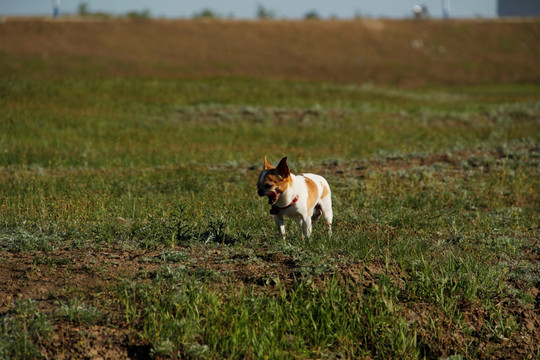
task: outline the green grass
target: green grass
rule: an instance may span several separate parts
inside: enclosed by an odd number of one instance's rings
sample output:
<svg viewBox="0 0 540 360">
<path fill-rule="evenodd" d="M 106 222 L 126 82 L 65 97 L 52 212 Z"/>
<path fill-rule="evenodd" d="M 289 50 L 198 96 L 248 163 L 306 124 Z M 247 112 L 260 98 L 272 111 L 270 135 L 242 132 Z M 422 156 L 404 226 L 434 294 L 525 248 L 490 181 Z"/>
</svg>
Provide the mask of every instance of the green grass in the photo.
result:
<svg viewBox="0 0 540 360">
<path fill-rule="evenodd" d="M 34 267 L 47 266 L 49 271 L 74 266 L 66 251 L 149 251 L 138 260 L 141 272 L 111 280 L 109 287 L 78 297 L 60 298 L 42 319 L 32 308 L 24 323 L 14 315 L 25 303 L 15 302 L 3 316 L 1 356 L 24 348 L 25 359 L 48 347 L 42 332 L 57 331 L 60 323 L 124 328 L 132 342 L 148 344 L 154 356 L 218 358 L 370 358 L 436 358 L 440 357 L 487 358 L 539 341 L 517 314 L 535 310 L 533 290 L 540 280 L 538 230 L 540 179 L 540 88 L 528 84 L 411 90 L 289 81 L 234 79 L 178 80 L 154 79 L 81 79 L 29 80 L 13 78 L 0 80 L 0 252 L 33 256 Z M 288 154 L 292 172 L 321 172 L 332 186 L 335 218 L 334 235 L 328 240 L 322 225 L 316 224 L 311 242 L 301 242 L 296 224 L 286 223 L 291 234 L 286 243 L 277 237 L 266 203 L 256 196 L 255 185 L 264 154 L 273 162 Z M 273 265 L 290 267 L 289 278 L 272 269 L 240 277 L 238 267 Z M 14 334 L 10 324 L 29 329 L 38 321 L 35 333 Z M 112 288 L 112 298 L 104 302 L 99 294 Z M 219 260 L 208 266 L 209 254 L 219 252 Z M 286 258 L 287 264 L 271 261 Z"/>
<path fill-rule="evenodd" d="M 348 282 L 342 283 L 331 277 L 319 287 L 302 281 L 287 289 L 278 285 L 275 294 L 259 294 L 245 288 L 233 289 L 221 294 L 212 290 L 210 285 L 194 280 L 181 271 L 168 276 L 158 276 L 153 284 L 136 286 L 127 283 L 119 290 L 126 309 L 126 321 L 138 331 L 142 337 L 152 343 L 156 354 L 191 356 L 246 358 L 288 358 L 330 356 L 360 357 L 369 355 L 380 356 L 416 357 L 419 351 L 413 325 L 401 316 L 394 285 L 384 279 L 363 295 L 354 284 Z"/>
<path fill-rule="evenodd" d="M 35 301 L 28 299 L 24 301 L 15 301 L 12 306 L 2 317 L 0 324 L 0 358 L 5 359 L 27 359 L 40 357 L 40 350 L 38 346 L 43 342 L 43 338 L 49 336 L 53 330 L 51 324 L 46 315 L 39 311 L 38 306 Z"/>
</svg>

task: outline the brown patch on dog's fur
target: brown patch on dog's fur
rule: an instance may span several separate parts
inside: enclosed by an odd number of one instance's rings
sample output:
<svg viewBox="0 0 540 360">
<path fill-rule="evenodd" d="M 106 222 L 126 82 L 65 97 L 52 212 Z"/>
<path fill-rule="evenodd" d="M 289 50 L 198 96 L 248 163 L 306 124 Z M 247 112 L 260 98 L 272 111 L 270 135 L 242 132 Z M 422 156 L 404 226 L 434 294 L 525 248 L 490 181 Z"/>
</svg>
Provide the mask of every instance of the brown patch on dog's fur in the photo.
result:
<svg viewBox="0 0 540 360">
<path fill-rule="evenodd" d="M 327 186 L 324 186 L 323 189 L 321 197 L 321 199 L 326 197 L 329 193 L 329 190 Z"/>
<path fill-rule="evenodd" d="M 314 208 L 317 201 L 319 197 L 318 190 L 318 188 L 314 181 L 304 176 L 308 191 L 308 199 L 307 201 L 308 213 L 310 213 L 310 210 Z"/>
</svg>

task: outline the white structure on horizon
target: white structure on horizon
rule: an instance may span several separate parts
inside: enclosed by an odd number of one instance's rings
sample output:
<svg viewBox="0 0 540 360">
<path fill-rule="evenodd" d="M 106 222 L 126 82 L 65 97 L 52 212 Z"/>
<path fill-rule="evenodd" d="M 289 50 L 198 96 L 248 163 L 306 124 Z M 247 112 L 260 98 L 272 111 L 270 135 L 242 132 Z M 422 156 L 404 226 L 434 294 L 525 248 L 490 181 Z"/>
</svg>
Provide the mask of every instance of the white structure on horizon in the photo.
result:
<svg viewBox="0 0 540 360">
<path fill-rule="evenodd" d="M 415 5 L 414 5 L 412 9 L 414 16 L 415 19 L 425 19 L 429 17 L 427 6 L 423 5 L 421 6 L 417 4 Z"/>
</svg>

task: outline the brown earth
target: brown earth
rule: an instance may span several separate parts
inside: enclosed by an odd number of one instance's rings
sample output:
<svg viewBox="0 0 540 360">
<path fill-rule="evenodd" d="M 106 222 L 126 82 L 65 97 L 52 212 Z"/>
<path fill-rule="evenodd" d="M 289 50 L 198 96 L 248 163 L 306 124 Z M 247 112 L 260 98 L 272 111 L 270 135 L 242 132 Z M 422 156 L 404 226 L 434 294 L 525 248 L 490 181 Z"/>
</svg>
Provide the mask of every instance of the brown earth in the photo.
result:
<svg viewBox="0 0 540 360">
<path fill-rule="evenodd" d="M 183 78 L 229 76 L 297 79 L 351 83 L 368 83 L 410 86 L 433 84 L 470 84 L 503 82 L 510 83 L 522 82 L 537 83 L 540 79 L 540 20 L 457 20 L 447 21 L 379 20 L 367 19 L 351 21 L 312 21 L 160 20 L 138 21 L 116 20 L 58 20 L 9 18 L 0 25 L 0 78 L 16 74 L 23 76 L 149 76 Z"/>
<path fill-rule="evenodd" d="M 41 311 L 51 314 L 63 303 L 74 297 L 84 300 L 84 304 L 91 304 L 107 313 L 108 321 L 95 324 L 78 324 L 61 320 L 54 322 L 54 337 L 39 344 L 42 355 L 56 359 L 84 358 L 93 359 L 149 359 L 150 345 L 134 336 L 126 326 L 121 304 L 111 302 L 115 297 L 115 286 L 122 279 L 141 279 L 141 273 L 152 274 L 162 265 L 156 263 L 140 262 L 141 258 L 150 258 L 160 254 L 155 251 L 109 249 L 105 251 L 57 251 L 53 254 L 45 255 L 49 263 L 43 264 L 44 254 L 28 254 L 3 252 L 0 270 L 0 314 L 4 313 L 14 300 L 30 298 L 38 302 Z M 466 335 L 461 331 L 454 328 L 450 320 L 446 323 L 445 317 L 437 306 L 429 303 L 403 302 L 405 316 L 419 325 L 417 329 L 419 339 L 437 346 L 426 350 L 426 358 L 437 358 L 443 355 L 450 356 L 457 349 L 466 347 L 475 342 L 480 354 L 491 354 L 492 358 L 529 358 L 540 342 L 540 316 L 537 309 L 526 309 L 514 302 L 501 298 L 501 305 L 505 311 L 517 317 L 522 325 L 519 336 L 492 342 L 478 341 L 475 336 L 489 316 L 481 304 L 462 302 L 459 307 L 467 325 L 473 329 L 473 335 Z M 261 249 L 255 250 L 256 261 L 250 261 L 240 255 L 227 254 L 216 248 L 210 251 L 196 247 L 178 247 L 174 249 L 189 254 L 188 271 L 208 270 L 223 274 L 229 274 L 238 287 L 254 287 L 256 291 L 270 292 L 276 284 L 271 281 L 279 276 L 282 286 L 288 287 L 297 275 L 298 265 L 291 257 Z M 325 277 L 334 276 L 356 284 L 360 292 L 370 288 L 386 271 L 385 264 L 375 262 L 367 265 L 360 262 L 356 264 L 338 264 L 331 272 L 312 279 L 315 284 L 322 284 Z M 438 319 L 438 327 L 445 329 L 442 338 L 436 338 L 428 329 L 432 318 Z M 408 278 L 397 269 L 390 271 L 393 280 L 401 287 Z M 229 289 L 231 285 L 221 284 Z"/>
</svg>

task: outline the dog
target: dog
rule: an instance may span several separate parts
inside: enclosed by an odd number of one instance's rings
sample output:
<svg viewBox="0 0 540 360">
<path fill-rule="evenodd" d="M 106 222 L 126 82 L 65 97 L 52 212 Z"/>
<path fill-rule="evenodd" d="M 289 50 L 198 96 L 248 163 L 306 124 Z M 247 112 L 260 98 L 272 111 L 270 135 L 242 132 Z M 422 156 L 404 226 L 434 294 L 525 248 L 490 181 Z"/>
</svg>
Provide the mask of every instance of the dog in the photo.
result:
<svg viewBox="0 0 540 360">
<path fill-rule="evenodd" d="M 302 239 L 310 237 L 312 230 L 312 224 L 322 215 L 325 222 L 328 227 L 328 236 L 332 235 L 332 204 L 330 187 L 326 179 L 319 175 L 313 174 L 307 174 L 295 175 L 291 173 L 287 164 L 287 157 L 282 158 L 277 167 L 271 166 L 265 155 L 264 162 L 264 169 L 259 176 L 257 184 L 257 192 L 260 197 L 266 196 L 271 207 L 270 213 L 274 218 L 279 233 L 285 240 L 285 225 L 284 216 L 295 218 L 302 231 Z"/>
</svg>

